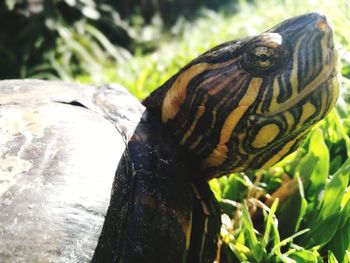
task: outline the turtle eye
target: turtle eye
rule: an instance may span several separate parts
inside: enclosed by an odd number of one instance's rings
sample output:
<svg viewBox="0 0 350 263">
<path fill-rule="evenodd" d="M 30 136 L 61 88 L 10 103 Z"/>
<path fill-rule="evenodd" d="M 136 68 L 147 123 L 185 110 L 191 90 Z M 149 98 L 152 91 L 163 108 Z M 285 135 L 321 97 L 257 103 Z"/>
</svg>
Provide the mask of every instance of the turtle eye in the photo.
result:
<svg viewBox="0 0 350 263">
<path fill-rule="evenodd" d="M 253 73 L 265 72 L 275 67 L 276 61 L 276 53 L 274 49 L 269 47 L 259 46 L 248 52 L 244 55 L 243 61 L 243 65 L 246 70 Z"/>
<path fill-rule="evenodd" d="M 290 53 L 288 48 L 284 46 L 280 46 L 272 47 L 266 46 L 260 45 L 262 46 L 256 46 L 253 48 L 247 48 L 242 56 L 241 64 L 245 70 L 249 73 L 260 76 L 262 75 L 271 74 L 277 73 L 284 69 L 289 60 Z"/>
<path fill-rule="evenodd" d="M 258 68 L 262 70 L 267 69 L 273 66 L 274 64 L 274 60 L 272 54 L 270 53 L 273 53 L 265 48 L 259 47 L 261 48 L 257 48 L 252 55 L 252 61 L 255 65 Z"/>
</svg>

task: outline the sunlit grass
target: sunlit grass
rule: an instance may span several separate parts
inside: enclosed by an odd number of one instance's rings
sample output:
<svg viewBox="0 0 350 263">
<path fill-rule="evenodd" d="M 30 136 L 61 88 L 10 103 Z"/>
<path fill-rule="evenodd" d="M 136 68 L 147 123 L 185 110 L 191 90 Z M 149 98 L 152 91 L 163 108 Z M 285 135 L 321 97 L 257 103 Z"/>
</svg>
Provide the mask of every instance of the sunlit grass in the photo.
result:
<svg viewBox="0 0 350 263">
<path fill-rule="evenodd" d="M 183 66 L 198 55 L 215 46 L 224 42 L 235 39 L 260 33 L 289 17 L 315 11 L 321 12 L 327 15 L 334 25 L 338 46 L 342 54 L 349 56 L 350 44 L 350 5 L 345 1 L 286 1 L 269 0 L 265 1 L 257 1 L 253 4 L 242 1 L 236 10 L 225 10 L 219 13 L 208 10 L 203 10 L 199 18 L 192 22 L 186 22 L 181 20 L 172 28 L 173 36 L 170 33 L 167 39 L 159 43 L 157 49 L 150 54 L 133 56 L 133 58 L 118 64 L 107 64 L 102 73 L 86 75 L 86 74 L 78 76 L 78 80 L 85 82 L 117 82 L 124 85 L 139 98 L 143 98 L 153 90 L 159 86 Z M 347 65 L 350 69 L 350 62 L 347 58 Z"/>
</svg>

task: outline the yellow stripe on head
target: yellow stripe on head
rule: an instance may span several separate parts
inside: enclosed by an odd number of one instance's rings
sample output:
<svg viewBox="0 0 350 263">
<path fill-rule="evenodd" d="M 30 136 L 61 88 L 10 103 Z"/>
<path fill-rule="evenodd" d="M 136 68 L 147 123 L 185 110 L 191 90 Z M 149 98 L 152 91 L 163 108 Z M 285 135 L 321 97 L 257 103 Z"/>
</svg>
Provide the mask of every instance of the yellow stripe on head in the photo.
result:
<svg viewBox="0 0 350 263">
<path fill-rule="evenodd" d="M 190 137 L 197 123 L 200 118 L 201 117 L 202 117 L 205 112 L 205 107 L 203 106 L 199 106 L 196 113 L 195 118 L 191 125 L 191 126 L 187 131 L 181 140 L 181 144 L 184 144 L 188 138 L 189 137 Z"/>
<path fill-rule="evenodd" d="M 252 146 L 255 148 L 262 148 L 266 146 L 270 143 L 275 140 L 275 139 L 278 135 L 280 133 L 280 129 L 279 128 L 276 124 L 272 123 L 273 124 L 269 124 L 265 125 L 259 130 L 252 143 Z"/>
<path fill-rule="evenodd" d="M 173 119 L 179 111 L 180 107 L 184 101 L 186 97 L 186 93 L 188 86 L 189 82 L 193 79 L 193 77 L 199 74 L 210 67 L 210 64 L 204 63 L 199 63 L 201 64 L 196 64 L 191 67 L 183 72 L 179 75 L 174 83 L 167 93 L 163 101 L 162 112 L 162 122 L 165 123 L 170 119 Z"/>
<path fill-rule="evenodd" d="M 211 70 L 218 69 L 222 67 L 226 66 L 235 62 L 235 60 L 229 60 L 223 63 L 211 64 L 207 63 L 203 62 L 203 63 L 194 64 L 180 74 L 178 76 L 173 84 L 167 92 L 164 98 L 162 105 L 162 122 L 167 123 L 171 119 L 175 118 L 186 98 L 186 94 L 190 81 L 203 72 L 207 70 Z M 210 81 L 210 79 L 203 79 L 203 83 Z M 199 86 L 194 88 L 200 88 Z"/>
<path fill-rule="evenodd" d="M 227 157 L 227 148 L 226 143 L 230 140 L 233 131 L 237 124 L 244 114 L 248 108 L 252 105 L 255 100 L 257 96 L 262 83 L 262 78 L 253 78 L 250 82 L 245 96 L 241 100 L 238 105 L 227 117 L 221 130 L 219 143 L 210 155 L 202 162 L 202 166 L 205 167 L 220 166 L 224 162 Z"/>
<path fill-rule="evenodd" d="M 311 102 L 306 102 L 302 107 L 302 113 L 300 118 L 299 123 L 302 124 L 308 119 L 316 112 L 316 108 L 315 107 Z"/>
<path fill-rule="evenodd" d="M 263 168 L 267 168 L 270 167 L 280 160 L 289 153 L 291 149 L 298 140 L 300 140 L 301 136 L 302 138 L 306 132 L 304 132 L 296 138 L 286 143 L 281 150 L 274 154 L 263 166 Z"/>
</svg>

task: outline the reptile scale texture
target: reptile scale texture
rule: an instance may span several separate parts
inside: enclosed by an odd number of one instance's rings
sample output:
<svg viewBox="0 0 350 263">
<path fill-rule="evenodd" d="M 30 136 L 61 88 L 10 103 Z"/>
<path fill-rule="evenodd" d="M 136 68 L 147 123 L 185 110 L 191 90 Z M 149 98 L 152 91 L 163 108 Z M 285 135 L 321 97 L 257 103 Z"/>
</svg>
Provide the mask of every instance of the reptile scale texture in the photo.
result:
<svg viewBox="0 0 350 263">
<path fill-rule="evenodd" d="M 0 262 L 99 262 L 104 263 L 177 262 L 202 263 L 215 261 L 220 228 L 220 209 L 208 185 L 208 180 L 214 177 L 271 166 L 296 149 L 311 128 L 326 116 L 335 104 L 338 96 L 337 55 L 334 47 L 332 30 L 323 14 L 312 13 L 292 18 L 259 35 L 225 43 L 210 50 L 192 61 L 155 91 L 141 103 L 119 85 L 92 86 L 35 80 L 0 80 Z"/>
</svg>

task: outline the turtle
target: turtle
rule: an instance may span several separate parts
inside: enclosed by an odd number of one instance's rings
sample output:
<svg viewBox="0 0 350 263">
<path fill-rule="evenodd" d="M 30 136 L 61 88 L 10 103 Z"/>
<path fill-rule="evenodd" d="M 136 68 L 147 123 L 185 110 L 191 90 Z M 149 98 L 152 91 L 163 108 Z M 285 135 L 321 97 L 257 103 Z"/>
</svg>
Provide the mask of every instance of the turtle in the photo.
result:
<svg viewBox="0 0 350 263">
<path fill-rule="evenodd" d="M 310 13 L 289 19 L 258 35 L 228 42 L 213 48 L 193 60 L 141 102 L 128 93 L 126 89 L 116 84 L 94 86 L 42 80 L 4 80 L 0 82 L 0 262 L 208 262 L 219 261 L 217 253 L 221 222 L 220 207 L 207 182 L 212 178 L 271 166 L 296 149 L 313 126 L 325 117 L 335 104 L 338 96 L 337 52 L 334 47 L 332 28 L 323 14 Z"/>
</svg>

